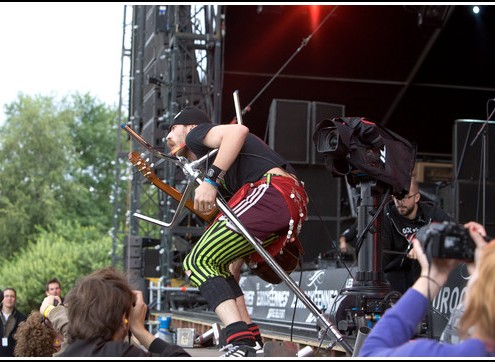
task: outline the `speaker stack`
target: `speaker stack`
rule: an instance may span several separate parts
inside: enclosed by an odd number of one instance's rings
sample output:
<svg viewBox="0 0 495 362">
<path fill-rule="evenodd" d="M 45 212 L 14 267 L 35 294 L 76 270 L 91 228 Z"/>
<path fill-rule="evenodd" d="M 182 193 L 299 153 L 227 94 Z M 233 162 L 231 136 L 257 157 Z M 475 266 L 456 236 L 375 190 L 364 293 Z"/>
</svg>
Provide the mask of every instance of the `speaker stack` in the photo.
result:
<svg viewBox="0 0 495 362">
<path fill-rule="evenodd" d="M 495 235 L 495 209 L 489 200 L 495 200 L 495 121 L 490 121 L 463 119 L 459 119 L 455 121 L 453 133 L 453 155 L 454 167 L 453 198 L 454 216 L 460 224 L 470 221 L 476 221 L 484 225 L 489 235 Z M 482 126 L 484 130 L 478 134 Z"/>
<path fill-rule="evenodd" d="M 305 249 L 304 262 L 308 264 L 315 262 L 319 254 L 334 249 L 333 242 L 338 241 L 338 237 L 343 230 L 341 222 L 346 220 L 350 215 L 349 205 L 346 197 L 347 193 L 343 187 L 345 183 L 344 179 L 334 177 L 329 170 L 325 167 L 323 155 L 317 152 L 312 139 L 316 124 L 325 119 L 330 119 L 344 116 L 345 106 L 338 104 L 306 101 L 302 100 L 274 99 L 271 104 L 269 114 L 269 146 L 289 161 L 295 168 L 299 179 L 304 182 L 310 201 L 308 207 L 308 219 L 303 226 L 300 236 L 301 241 Z"/>
</svg>

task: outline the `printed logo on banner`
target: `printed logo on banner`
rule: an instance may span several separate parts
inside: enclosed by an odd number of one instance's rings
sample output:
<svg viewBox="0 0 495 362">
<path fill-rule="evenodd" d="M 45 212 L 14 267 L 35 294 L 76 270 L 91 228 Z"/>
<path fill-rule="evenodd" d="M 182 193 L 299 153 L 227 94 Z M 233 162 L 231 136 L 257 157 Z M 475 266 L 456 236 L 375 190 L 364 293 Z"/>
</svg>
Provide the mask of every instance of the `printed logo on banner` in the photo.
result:
<svg viewBox="0 0 495 362">
<path fill-rule="evenodd" d="M 240 285 L 245 295 L 246 304 L 251 317 L 273 320 L 285 320 L 294 314 L 294 307 L 296 310 L 294 319 L 299 322 L 310 323 L 314 323 L 316 319 L 301 300 L 284 283 L 278 284 L 270 284 L 265 282 L 256 276 L 243 276 L 240 281 Z M 296 282 L 300 280 L 302 289 L 308 298 L 317 306 L 322 309 L 331 309 L 332 305 L 339 294 L 339 290 L 344 286 L 347 280 L 348 274 L 345 269 L 321 269 L 323 270 L 304 271 L 301 278 L 300 272 L 295 272 L 291 275 Z"/>
</svg>

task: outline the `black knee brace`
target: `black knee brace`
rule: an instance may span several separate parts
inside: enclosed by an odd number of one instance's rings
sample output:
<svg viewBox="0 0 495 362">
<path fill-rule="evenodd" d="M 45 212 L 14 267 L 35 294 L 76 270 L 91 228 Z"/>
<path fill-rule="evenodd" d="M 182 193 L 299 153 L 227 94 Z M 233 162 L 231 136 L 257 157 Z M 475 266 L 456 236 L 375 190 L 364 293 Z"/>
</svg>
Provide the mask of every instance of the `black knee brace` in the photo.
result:
<svg viewBox="0 0 495 362">
<path fill-rule="evenodd" d="M 228 280 L 222 277 L 217 276 L 206 280 L 199 288 L 200 293 L 206 300 L 213 311 L 215 311 L 216 307 L 221 303 L 226 300 L 231 299 L 235 299 L 236 296 Z"/>
<path fill-rule="evenodd" d="M 238 283 L 235 279 L 234 276 L 231 276 L 226 279 L 228 283 L 231 288 L 233 293 L 235 296 L 235 298 L 242 296 L 244 294 Z"/>
</svg>

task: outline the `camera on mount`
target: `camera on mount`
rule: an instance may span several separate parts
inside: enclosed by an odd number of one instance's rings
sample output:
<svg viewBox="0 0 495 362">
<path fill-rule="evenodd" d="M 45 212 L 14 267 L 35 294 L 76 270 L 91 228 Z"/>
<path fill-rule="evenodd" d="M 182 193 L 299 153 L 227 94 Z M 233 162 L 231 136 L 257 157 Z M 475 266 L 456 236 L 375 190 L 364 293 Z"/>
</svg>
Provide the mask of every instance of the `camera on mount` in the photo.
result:
<svg viewBox="0 0 495 362">
<path fill-rule="evenodd" d="M 471 263 L 474 259 L 475 249 L 476 245 L 470 235 L 468 230 L 462 225 L 457 224 L 453 222 L 446 221 L 444 222 L 433 222 L 420 228 L 416 234 L 416 238 L 420 241 L 425 253 L 429 258 L 450 259 L 460 259 Z"/>
<path fill-rule="evenodd" d="M 408 141 L 397 134 L 363 117 L 341 117 L 330 119 L 325 119 L 317 124 L 313 135 L 313 139 L 317 152 L 323 154 L 326 166 L 332 173 L 336 177 L 346 176 L 351 186 L 355 186 L 360 182 L 356 175 L 366 175 L 391 187 L 394 194 L 403 196 L 407 194 L 410 186 L 410 178 L 414 167 L 416 154 L 416 147 Z"/>
</svg>

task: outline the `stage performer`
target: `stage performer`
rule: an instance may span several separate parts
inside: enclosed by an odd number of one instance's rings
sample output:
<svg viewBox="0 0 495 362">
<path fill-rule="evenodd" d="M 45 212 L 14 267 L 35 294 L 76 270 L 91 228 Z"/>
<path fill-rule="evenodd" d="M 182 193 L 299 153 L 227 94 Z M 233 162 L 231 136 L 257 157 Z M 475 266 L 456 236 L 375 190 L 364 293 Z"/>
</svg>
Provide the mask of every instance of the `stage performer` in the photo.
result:
<svg viewBox="0 0 495 362">
<path fill-rule="evenodd" d="M 197 160 L 217 148 L 217 154 L 207 159 L 204 165 L 204 179 L 195 190 L 194 208 L 200 212 L 207 212 L 216 206 L 217 197 L 228 201 L 228 205 L 245 228 L 272 256 L 277 254 L 286 243 L 297 243 L 302 252 L 297 236 L 306 218 L 308 198 L 302 182 L 298 180 L 294 169 L 288 162 L 242 124 L 213 124 L 205 112 L 195 107 L 186 107 L 176 115 L 169 127 L 169 132 L 166 138 L 167 146 L 173 151 L 179 148 L 178 154 L 190 160 Z M 249 257 L 253 260 L 259 256 L 250 241 L 221 213 L 208 228 L 186 257 L 183 264 L 185 272 L 192 283 L 198 287 L 201 293 L 223 324 L 226 340 L 223 357 L 254 357 L 257 351 L 262 351 L 262 341 L 258 326 L 251 321 L 240 286 L 229 270 L 229 265 L 239 259 Z"/>
</svg>

